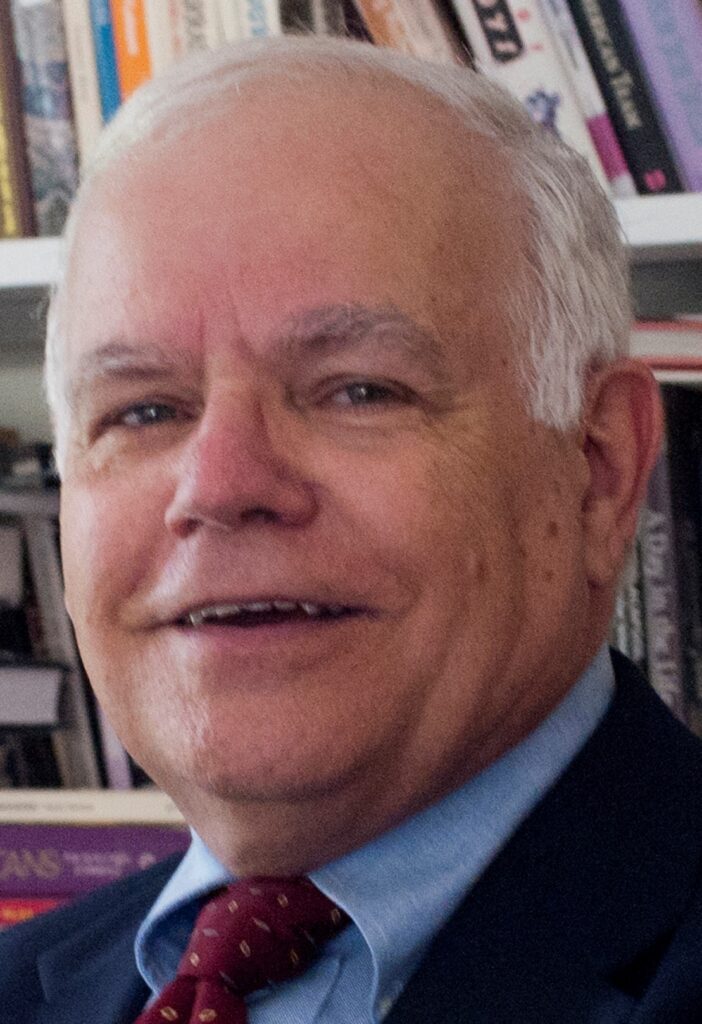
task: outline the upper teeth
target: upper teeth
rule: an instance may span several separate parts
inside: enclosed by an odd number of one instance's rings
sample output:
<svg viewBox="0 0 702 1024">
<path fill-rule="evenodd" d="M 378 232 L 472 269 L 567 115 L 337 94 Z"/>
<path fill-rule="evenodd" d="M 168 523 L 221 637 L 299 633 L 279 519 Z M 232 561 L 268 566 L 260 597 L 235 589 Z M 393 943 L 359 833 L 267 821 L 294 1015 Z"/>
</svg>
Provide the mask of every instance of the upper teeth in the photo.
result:
<svg viewBox="0 0 702 1024">
<path fill-rule="evenodd" d="M 243 603 L 220 604 L 204 607 L 188 613 L 186 618 L 189 623 L 194 626 L 202 625 L 205 621 L 229 618 L 246 612 L 253 613 L 264 613 L 273 611 L 288 612 L 301 608 L 308 616 L 318 616 L 324 609 L 333 614 L 339 614 L 344 610 L 342 605 L 327 605 L 323 606 L 312 602 L 284 600 L 274 600 L 272 601 L 255 601 Z"/>
</svg>

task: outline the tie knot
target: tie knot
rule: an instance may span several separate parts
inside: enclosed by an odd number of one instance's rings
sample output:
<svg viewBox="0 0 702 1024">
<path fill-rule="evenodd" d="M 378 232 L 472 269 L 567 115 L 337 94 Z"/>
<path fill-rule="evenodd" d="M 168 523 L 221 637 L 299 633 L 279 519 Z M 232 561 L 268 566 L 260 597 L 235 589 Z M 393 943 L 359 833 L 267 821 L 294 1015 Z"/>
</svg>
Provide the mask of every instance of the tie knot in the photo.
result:
<svg viewBox="0 0 702 1024">
<path fill-rule="evenodd" d="M 223 984 L 229 990 L 243 996 L 272 982 L 282 982 L 302 972 L 318 954 L 318 947 L 335 935 L 348 920 L 346 914 L 305 878 L 279 878 L 257 877 L 235 883 L 217 892 L 201 910 L 179 970 L 179 975 Z"/>
</svg>

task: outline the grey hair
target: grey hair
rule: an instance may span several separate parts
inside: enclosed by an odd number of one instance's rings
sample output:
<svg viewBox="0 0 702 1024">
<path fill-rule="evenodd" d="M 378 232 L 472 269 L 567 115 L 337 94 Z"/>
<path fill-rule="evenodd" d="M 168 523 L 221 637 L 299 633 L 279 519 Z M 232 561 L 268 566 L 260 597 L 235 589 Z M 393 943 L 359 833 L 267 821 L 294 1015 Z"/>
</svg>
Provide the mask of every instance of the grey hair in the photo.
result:
<svg viewBox="0 0 702 1024">
<path fill-rule="evenodd" d="M 263 77 L 305 81 L 311 74 L 376 76 L 380 84 L 389 76 L 409 84 L 444 102 L 465 126 L 467 132 L 489 138 L 504 159 L 513 183 L 526 202 L 528 223 L 527 250 L 505 296 L 494 297 L 504 305 L 513 337 L 519 340 L 515 353 L 527 410 L 534 419 L 562 432 L 576 425 L 580 417 L 587 371 L 627 353 L 631 315 L 626 258 L 613 208 L 584 159 L 530 119 L 521 104 L 487 78 L 463 67 L 424 62 L 390 50 L 346 39 L 289 37 L 231 45 L 186 59 L 136 92 L 103 132 L 66 225 L 64 267 L 69 262 L 79 211 L 92 181 L 106 172 L 117 158 L 133 156 L 141 141 L 176 137 L 192 125 L 192 113 L 202 121 L 217 114 L 246 81 Z M 69 417 L 62 372 L 61 306 L 63 287 L 60 279 L 50 301 L 47 330 L 45 386 L 55 428 L 58 465 L 62 465 Z"/>
</svg>

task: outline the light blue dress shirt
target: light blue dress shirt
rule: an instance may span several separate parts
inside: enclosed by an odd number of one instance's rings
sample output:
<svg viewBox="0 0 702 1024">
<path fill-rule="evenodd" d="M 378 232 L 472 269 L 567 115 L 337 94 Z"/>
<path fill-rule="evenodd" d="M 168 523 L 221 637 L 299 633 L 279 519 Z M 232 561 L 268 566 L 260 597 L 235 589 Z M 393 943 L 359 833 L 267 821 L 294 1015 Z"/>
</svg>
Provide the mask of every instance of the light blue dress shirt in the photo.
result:
<svg viewBox="0 0 702 1024">
<path fill-rule="evenodd" d="M 461 788 L 363 847 L 309 874 L 316 885 L 350 915 L 352 923 L 325 947 L 321 958 L 300 978 L 255 993 L 248 1001 L 250 1024 L 376 1024 L 384 1019 L 421 960 L 431 940 L 522 821 L 556 781 L 599 723 L 611 700 L 615 685 L 609 652 L 604 646 L 575 686 L 546 720 L 517 746 Z M 226 869 L 217 861 L 195 833 L 191 846 L 141 926 L 134 948 L 140 972 L 155 994 L 174 977 L 198 911 L 198 897 L 232 880 Z"/>
</svg>

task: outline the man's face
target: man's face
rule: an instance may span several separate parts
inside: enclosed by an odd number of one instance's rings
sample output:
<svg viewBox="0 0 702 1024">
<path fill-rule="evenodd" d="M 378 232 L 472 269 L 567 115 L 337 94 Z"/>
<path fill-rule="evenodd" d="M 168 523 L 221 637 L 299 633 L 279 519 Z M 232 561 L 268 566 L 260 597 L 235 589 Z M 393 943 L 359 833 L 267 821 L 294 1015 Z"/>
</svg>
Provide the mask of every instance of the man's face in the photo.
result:
<svg viewBox="0 0 702 1024">
<path fill-rule="evenodd" d="M 160 784 L 174 794 L 197 824 L 198 800 L 225 796 L 233 802 L 334 800 L 378 826 L 386 825 L 462 781 L 520 737 L 556 702 L 582 663 L 586 592 L 578 525 L 585 467 L 576 445 L 529 421 L 518 393 L 502 301 L 523 240 L 521 206 L 485 141 L 462 142 L 448 114 L 421 110 L 411 89 L 391 89 L 381 105 L 372 89 L 325 86 L 312 102 L 308 85 L 283 95 L 259 86 L 241 99 L 233 117 L 217 118 L 177 139 L 143 146 L 94 187 L 81 217 L 68 279 L 66 372 L 74 406 L 63 495 L 62 521 L 67 597 L 89 676 L 126 745 Z"/>
</svg>

